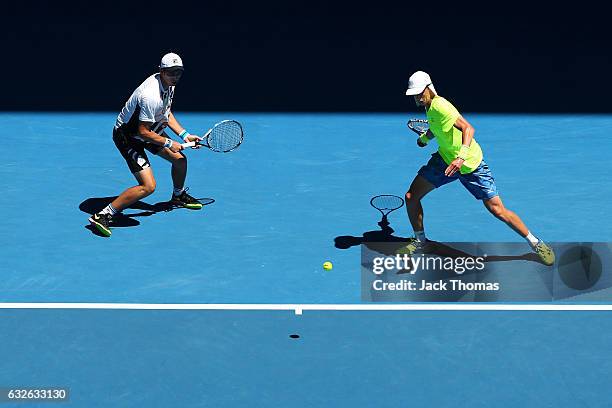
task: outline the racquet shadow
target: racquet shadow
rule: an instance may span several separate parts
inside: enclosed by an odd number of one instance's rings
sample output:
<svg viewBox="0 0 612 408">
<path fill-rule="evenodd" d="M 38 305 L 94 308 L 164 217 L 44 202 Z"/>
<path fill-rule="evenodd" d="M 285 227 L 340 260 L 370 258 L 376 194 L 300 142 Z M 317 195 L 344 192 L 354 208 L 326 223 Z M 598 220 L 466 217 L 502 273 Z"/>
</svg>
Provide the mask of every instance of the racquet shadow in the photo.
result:
<svg viewBox="0 0 612 408">
<path fill-rule="evenodd" d="M 364 232 L 361 237 L 351 236 L 339 236 L 334 239 L 335 247 L 339 249 L 346 249 L 363 244 L 371 250 L 387 255 L 391 255 L 395 249 L 389 249 L 396 247 L 392 245 L 388 243 L 397 243 L 397 249 L 405 245 L 409 238 L 396 236 L 394 234 L 394 230 L 390 225 L 388 218 L 388 214 L 400 208 L 404 205 L 404 199 L 398 196 L 385 194 L 372 197 L 369 204 L 381 213 L 382 217 L 378 224 L 381 230 L 376 230 Z"/>
<path fill-rule="evenodd" d="M 177 206 L 168 201 L 164 201 L 151 204 L 141 201 L 137 201 L 128 207 L 127 210 L 139 210 L 139 212 L 126 214 L 120 213 L 113 216 L 112 227 L 134 227 L 140 225 L 140 222 L 134 218 L 147 217 L 162 212 L 169 212 L 183 207 Z M 88 198 L 79 204 L 79 209 L 87 214 L 92 215 L 104 208 L 114 200 L 117 196 L 101 197 Z M 97 229 L 88 224 L 84 227 L 94 234 L 99 236 L 104 237 Z M 199 199 L 205 205 L 211 204 L 216 200 L 209 198 L 203 198 Z"/>
</svg>

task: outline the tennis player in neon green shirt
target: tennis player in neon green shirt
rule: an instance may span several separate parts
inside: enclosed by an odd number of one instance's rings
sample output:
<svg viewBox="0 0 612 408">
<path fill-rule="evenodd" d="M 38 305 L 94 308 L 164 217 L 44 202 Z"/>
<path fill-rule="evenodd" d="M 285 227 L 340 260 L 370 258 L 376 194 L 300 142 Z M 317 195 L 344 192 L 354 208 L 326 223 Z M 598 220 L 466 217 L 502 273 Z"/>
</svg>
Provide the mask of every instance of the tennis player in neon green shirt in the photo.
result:
<svg viewBox="0 0 612 408">
<path fill-rule="evenodd" d="M 432 190 L 457 179 L 477 199 L 482 201 L 487 210 L 523 237 L 546 265 L 553 265 L 555 258 L 552 248 L 531 233 L 518 215 L 505 207 L 498 193 L 492 173 L 483 158 L 482 150 L 474 138 L 474 129 L 470 124 L 449 101 L 438 95 L 428 74 L 422 71 L 417 71 L 409 79 L 409 85 L 405 95 L 414 96 L 417 106 L 425 106 L 429 126 L 429 130 L 418 138 L 417 143 L 420 147 L 425 147 L 434 137 L 438 144 L 438 151 L 434 153 L 428 163 L 420 169 L 405 196 L 408 215 L 416 237 L 406 247 L 409 252 L 415 252 L 425 244 L 426 238 L 424 229 L 422 199 Z"/>
</svg>

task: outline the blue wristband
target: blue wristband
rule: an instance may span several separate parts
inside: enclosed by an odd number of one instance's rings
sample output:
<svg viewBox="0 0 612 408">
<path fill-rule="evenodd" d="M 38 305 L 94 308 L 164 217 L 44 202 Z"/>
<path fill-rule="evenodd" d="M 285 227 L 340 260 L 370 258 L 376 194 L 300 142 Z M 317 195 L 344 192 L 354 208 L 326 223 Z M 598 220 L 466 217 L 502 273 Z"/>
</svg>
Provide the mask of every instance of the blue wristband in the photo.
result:
<svg viewBox="0 0 612 408">
<path fill-rule="evenodd" d="M 189 135 L 190 137 L 190 133 L 185 129 L 179 134 L 179 138 L 180 136 L 184 141 Z"/>
</svg>

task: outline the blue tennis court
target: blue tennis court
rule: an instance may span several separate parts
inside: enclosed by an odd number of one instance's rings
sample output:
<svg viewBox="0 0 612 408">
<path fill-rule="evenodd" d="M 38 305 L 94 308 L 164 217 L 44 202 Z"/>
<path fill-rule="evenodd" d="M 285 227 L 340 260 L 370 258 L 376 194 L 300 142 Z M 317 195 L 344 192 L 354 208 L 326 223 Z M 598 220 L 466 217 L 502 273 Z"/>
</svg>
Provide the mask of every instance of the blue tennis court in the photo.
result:
<svg viewBox="0 0 612 408">
<path fill-rule="evenodd" d="M 58 406 L 93 407 L 126 406 L 171 407 L 293 406 L 297 407 L 328 406 L 348 407 L 363 406 L 471 407 L 510 406 L 546 407 L 607 406 L 611 403 L 607 387 L 612 366 L 607 354 L 612 336 L 612 320 L 608 312 L 306 312 L 301 317 L 285 311 L 221 311 L 3 310 L 0 314 L 0 331 L 2 335 L 0 382 L 8 386 L 42 385 L 69 388 L 69 402 Z M 289 338 L 296 332 L 301 338 Z"/>
<path fill-rule="evenodd" d="M 265 303 L 353 303 L 359 301 L 359 245 L 340 250 L 334 246 L 336 237 L 360 237 L 379 228 L 380 214 L 368 204 L 372 196 L 385 193 L 403 196 L 415 174 L 436 148 L 419 149 L 405 125 L 406 115 L 364 115 L 176 114 L 189 129 L 205 129 L 221 118 L 237 118 L 245 126 L 245 143 L 235 152 L 217 155 L 209 151 L 189 151 L 188 185 L 193 196 L 214 198 L 216 202 L 200 211 L 179 210 L 153 213 L 147 207 L 169 199 L 171 192 L 170 165 L 162 159 L 151 157 L 159 188 L 145 200 L 141 209 L 126 210 L 128 226 L 114 229 L 112 238 L 101 238 L 85 228 L 89 214 L 78 208 L 85 202 L 99 205 L 135 183 L 110 137 L 115 114 L 5 114 L 0 115 L 4 125 L 7 143 L 24 144 L 16 153 L 4 150 L 1 171 L 6 186 L 0 202 L 5 226 L 0 233 L 5 268 L 0 287 L 0 300 L 7 302 Z M 607 132 L 612 125 L 612 116 L 499 116 L 468 114 L 506 205 L 519 214 L 534 233 L 548 241 L 609 241 L 612 223 L 606 215 L 612 192 L 604 153 L 612 148 Z M 456 182 L 425 197 L 425 219 L 428 236 L 439 241 L 523 241 L 514 232 L 493 217 Z M 403 208 L 389 215 L 395 236 L 408 237 L 413 234 Z M 320 266 L 328 259 L 335 267 L 328 273 Z"/>
<path fill-rule="evenodd" d="M 3 262 L 0 301 L 22 303 L 361 304 L 360 245 L 337 248 L 338 238 L 351 244 L 376 235 L 380 214 L 368 204 L 371 197 L 380 194 L 403 195 L 415 174 L 436 148 L 419 149 L 405 124 L 409 114 L 274 114 L 236 113 L 176 114 L 187 129 L 204 129 L 224 118 L 240 120 L 246 132 L 245 143 L 235 152 L 188 151 L 190 194 L 216 200 L 201 211 L 157 211 L 155 204 L 168 200 L 171 194 L 170 165 L 162 159 L 151 157 L 158 190 L 126 214 L 110 239 L 101 237 L 86 228 L 89 209 L 98 210 L 135 181 L 110 139 L 115 113 L 75 114 L 1 113 L 6 143 L 20 149 L 3 149 L 0 173 L 6 185 L 0 200 L 4 220 L 0 241 Z M 610 312 L 429 311 L 309 312 L 300 317 L 285 311 L 221 311 L 13 310 L 0 311 L 1 358 L 0 385 L 63 385 L 71 388 L 70 404 L 77 406 L 299 406 L 394 406 L 411 402 L 416 406 L 608 406 L 612 401 L 603 391 L 611 370 L 605 351 L 611 338 Z M 607 215 L 612 191 L 605 153 L 611 149 L 612 116 L 584 115 L 468 115 L 506 206 L 519 214 L 534 233 L 551 242 L 609 241 L 612 223 Z M 427 235 L 438 241 L 469 241 L 522 242 L 521 238 L 492 216 L 456 182 L 431 193 L 424 201 Z M 403 208 L 388 217 L 397 238 L 413 234 Z M 322 270 L 324 261 L 333 261 L 333 271 Z"/>
</svg>

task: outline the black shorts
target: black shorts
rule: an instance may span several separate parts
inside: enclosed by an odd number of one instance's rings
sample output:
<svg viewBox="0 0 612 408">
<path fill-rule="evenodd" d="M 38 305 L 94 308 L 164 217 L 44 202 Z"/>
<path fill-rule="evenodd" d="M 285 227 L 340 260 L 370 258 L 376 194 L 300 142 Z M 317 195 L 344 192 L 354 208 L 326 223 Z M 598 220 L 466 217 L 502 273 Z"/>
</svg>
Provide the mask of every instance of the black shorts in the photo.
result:
<svg viewBox="0 0 612 408">
<path fill-rule="evenodd" d="M 157 155 L 164 147 L 150 143 L 142 141 L 134 137 L 127 134 L 119 128 L 120 129 L 113 129 L 113 140 L 117 148 L 125 160 L 129 168 L 132 173 L 137 173 L 151 166 L 146 153 L 145 149 L 151 153 Z"/>
</svg>

